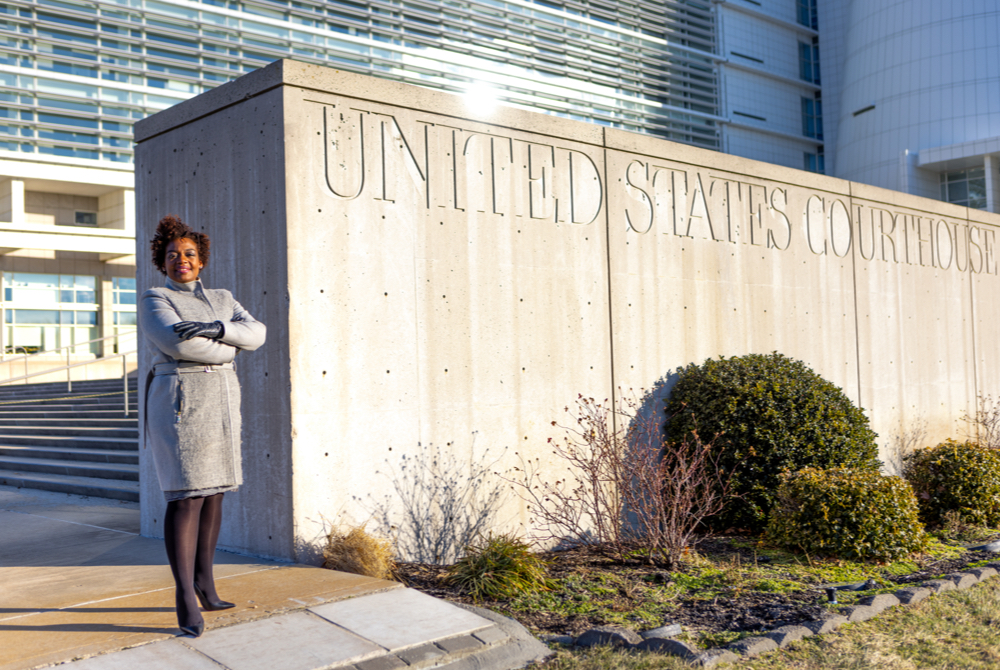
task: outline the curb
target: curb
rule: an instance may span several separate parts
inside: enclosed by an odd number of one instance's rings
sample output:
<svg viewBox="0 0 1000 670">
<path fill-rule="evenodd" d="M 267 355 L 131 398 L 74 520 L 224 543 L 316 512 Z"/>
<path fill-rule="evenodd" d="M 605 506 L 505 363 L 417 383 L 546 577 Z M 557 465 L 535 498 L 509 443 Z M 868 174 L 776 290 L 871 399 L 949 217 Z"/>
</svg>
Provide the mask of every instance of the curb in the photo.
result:
<svg viewBox="0 0 1000 670">
<path fill-rule="evenodd" d="M 1000 574 L 1000 560 L 984 566 L 946 575 L 942 578 L 927 580 L 916 585 L 903 587 L 891 594 L 879 594 L 863 598 L 857 604 L 840 608 L 838 614 L 833 613 L 819 620 L 806 622 L 800 625 L 785 625 L 757 636 L 744 638 L 724 647 L 704 651 L 696 649 L 683 642 L 669 638 L 654 638 L 635 643 L 630 636 L 638 637 L 634 632 L 610 627 L 601 627 L 587 632 L 581 638 L 591 635 L 582 643 L 567 636 L 548 641 L 585 647 L 601 644 L 641 651 L 653 651 L 682 658 L 694 666 L 707 667 L 752 657 L 787 646 L 802 639 L 832 632 L 844 624 L 869 620 L 890 609 L 904 605 L 913 605 L 933 595 L 956 590 L 965 590 Z"/>
</svg>

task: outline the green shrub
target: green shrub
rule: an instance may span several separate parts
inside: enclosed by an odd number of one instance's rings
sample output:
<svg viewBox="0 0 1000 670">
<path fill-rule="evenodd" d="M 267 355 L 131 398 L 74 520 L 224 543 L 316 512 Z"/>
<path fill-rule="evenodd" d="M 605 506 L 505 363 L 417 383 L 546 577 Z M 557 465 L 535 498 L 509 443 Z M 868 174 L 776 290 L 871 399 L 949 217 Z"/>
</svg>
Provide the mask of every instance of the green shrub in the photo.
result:
<svg viewBox="0 0 1000 670">
<path fill-rule="evenodd" d="M 720 450 L 719 467 L 732 474 L 733 492 L 739 497 L 711 522 L 718 528 L 735 527 L 758 532 L 765 528 L 782 472 L 799 470 L 806 467 L 846 467 L 876 471 L 880 466 L 877 456 L 876 434 L 870 429 L 868 419 L 838 387 L 822 378 L 800 361 L 775 353 L 767 355 L 755 354 L 738 357 L 710 359 L 700 365 L 692 364 L 681 370 L 665 408 L 668 418 L 664 434 L 668 441 L 676 441 L 695 430 L 706 440 L 718 434 L 715 444 Z"/>
<path fill-rule="evenodd" d="M 510 598 L 525 593 L 548 589 L 547 563 L 537 555 L 530 551 L 529 545 L 513 533 L 495 535 L 491 534 L 466 548 L 464 556 L 448 570 L 448 580 L 463 589 L 476 600 Z"/>
<path fill-rule="evenodd" d="M 919 449 L 904 457 L 904 474 L 916 493 L 922 517 L 930 524 L 941 524 L 948 512 L 957 512 L 963 522 L 991 526 L 1000 525 L 1000 452 L 972 442 L 960 443 L 951 439 L 934 447 Z"/>
<path fill-rule="evenodd" d="M 777 503 L 771 513 L 767 531 L 768 540 L 779 546 L 801 550 L 808 554 L 831 556 L 849 559 L 899 559 L 923 548 L 926 542 L 926 535 L 920 522 L 916 498 L 910 485 L 902 478 L 884 476 L 868 470 L 806 468 L 796 473 L 785 473 L 777 492 Z"/>
</svg>

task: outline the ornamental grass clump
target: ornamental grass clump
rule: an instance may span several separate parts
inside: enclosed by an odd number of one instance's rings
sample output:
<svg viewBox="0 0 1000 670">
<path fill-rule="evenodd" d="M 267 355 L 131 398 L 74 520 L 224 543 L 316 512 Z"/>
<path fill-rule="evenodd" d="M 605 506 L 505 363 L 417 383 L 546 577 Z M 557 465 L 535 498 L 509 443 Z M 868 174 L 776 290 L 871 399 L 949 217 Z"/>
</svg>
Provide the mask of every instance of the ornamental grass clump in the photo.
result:
<svg viewBox="0 0 1000 670">
<path fill-rule="evenodd" d="M 964 523 L 994 527 L 1000 523 L 1000 451 L 970 441 L 961 443 L 950 439 L 934 447 L 917 450 L 904 458 L 904 474 L 916 493 L 922 517 L 928 524 L 941 525 L 949 512 L 956 512 Z"/>
<path fill-rule="evenodd" d="M 926 547 L 927 537 L 919 518 L 917 502 L 909 483 L 898 477 L 884 476 L 868 470 L 807 468 L 798 472 L 783 474 L 765 536 L 775 545 L 815 556 L 827 556 L 858 560 L 876 559 L 887 560 L 903 558 Z"/>
<path fill-rule="evenodd" d="M 477 601 L 486 598 L 496 600 L 549 589 L 547 573 L 547 563 L 540 557 L 532 552 L 528 544 L 513 533 L 495 534 L 491 533 L 466 548 L 465 555 L 449 569 L 447 576 L 448 581 L 462 589 Z"/>
<path fill-rule="evenodd" d="M 381 579 L 392 580 L 397 572 L 392 545 L 388 540 L 377 538 L 366 532 L 364 525 L 357 527 L 353 527 L 345 531 L 333 530 L 327 535 L 327 542 L 323 551 L 324 559 L 323 568 Z"/>
<path fill-rule="evenodd" d="M 665 428 L 666 443 L 675 442 L 693 434 L 714 435 L 714 447 L 719 450 L 718 467 L 731 475 L 731 488 L 736 497 L 710 523 L 717 528 L 743 528 L 757 533 L 765 528 L 771 508 L 775 505 L 780 473 L 810 467 L 820 468 L 843 467 L 876 472 L 880 466 L 875 436 L 864 413 L 835 385 L 819 376 L 803 363 L 775 352 L 709 360 L 682 368 L 665 408 L 668 419 Z"/>
</svg>

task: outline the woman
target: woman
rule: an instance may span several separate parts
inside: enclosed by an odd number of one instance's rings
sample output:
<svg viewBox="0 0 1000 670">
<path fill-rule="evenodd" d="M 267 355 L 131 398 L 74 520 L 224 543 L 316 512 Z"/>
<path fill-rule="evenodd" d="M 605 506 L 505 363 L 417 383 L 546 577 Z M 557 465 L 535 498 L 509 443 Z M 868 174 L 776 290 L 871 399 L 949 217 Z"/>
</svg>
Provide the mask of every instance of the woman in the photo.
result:
<svg viewBox="0 0 1000 670">
<path fill-rule="evenodd" d="M 166 549 L 176 587 L 176 610 L 181 631 L 196 637 L 203 633 L 204 623 L 197 600 L 208 612 L 235 606 L 218 598 L 213 576 L 213 560 L 221 523 L 223 493 L 236 490 L 242 482 L 240 443 L 240 389 L 233 363 L 237 352 L 255 350 L 263 344 L 266 330 L 225 290 L 203 288 L 199 276 L 209 259 L 210 243 L 207 235 L 194 231 L 174 215 L 161 219 L 151 243 L 153 264 L 167 279 L 165 287 L 146 290 L 139 305 L 139 322 L 154 364 L 147 378 L 144 411 L 146 446 L 151 449 L 160 485 L 168 502 L 164 525 Z"/>
</svg>

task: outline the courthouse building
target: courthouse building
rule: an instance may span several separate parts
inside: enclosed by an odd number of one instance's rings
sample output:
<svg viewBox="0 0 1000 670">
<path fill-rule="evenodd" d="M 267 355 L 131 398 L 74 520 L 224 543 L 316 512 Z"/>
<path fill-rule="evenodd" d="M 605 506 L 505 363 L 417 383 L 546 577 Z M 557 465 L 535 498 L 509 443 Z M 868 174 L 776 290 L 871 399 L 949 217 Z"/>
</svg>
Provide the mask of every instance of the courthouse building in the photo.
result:
<svg viewBox="0 0 1000 670">
<path fill-rule="evenodd" d="M 657 0 L 0 0 L 0 269 L 3 283 L 0 346 L 5 353 L 33 352 L 135 329 L 134 202 L 131 123 L 280 58 L 291 58 L 465 95 L 472 115 L 501 103 L 651 135 L 705 148 L 996 211 L 1000 147 L 1000 10 L 977 0 Z M 78 355 L 99 355 L 103 347 L 87 346 Z"/>
</svg>

